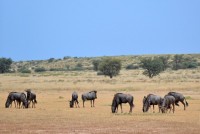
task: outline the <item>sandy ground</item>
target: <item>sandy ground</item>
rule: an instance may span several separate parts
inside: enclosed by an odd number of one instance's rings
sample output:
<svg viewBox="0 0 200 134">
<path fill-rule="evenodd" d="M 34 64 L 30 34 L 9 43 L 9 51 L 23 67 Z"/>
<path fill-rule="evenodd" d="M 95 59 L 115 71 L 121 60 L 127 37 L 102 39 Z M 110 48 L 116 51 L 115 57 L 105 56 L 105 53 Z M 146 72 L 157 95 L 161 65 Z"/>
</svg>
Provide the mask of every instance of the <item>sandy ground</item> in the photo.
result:
<svg viewBox="0 0 200 134">
<path fill-rule="evenodd" d="M 67 101 L 70 96 L 71 92 L 67 91 L 62 91 L 58 92 L 52 91 L 48 93 L 39 93 L 37 98 L 38 102 L 36 108 L 22 109 L 18 109 L 13 107 L 8 109 L 4 108 L 6 102 L 2 101 L 0 104 L 0 133 L 83 133 L 87 134 L 98 133 L 199 133 L 200 129 L 200 104 L 199 95 L 194 94 L 190 94 L 191 97 L 196 97 L 196 99 L 192 99 L 188 100 L 189 106 L 184 112 L 183 106 L 177 107 L 175 113 L 170 113 L 164 114 L 158 113 L 158 109 L 159 108 L 155 107 L 155 114 L 152 109 L 147 113 L 142 113 L 142 97 L 148 93 L 140 91 L 130 92 L 134 97 L 134 101 L 135 107 L 132 114 L 128 113 L 129 109 L 129 105 L 124 103 L 123 108 L 124 113 L 111 114 L 111 106 L 112 99 L 114 92 L 110 91 L 102 91 L 98 92 L 98 97 L 95 104 L 94 108 L 90 108 L 90 103 L 89 101 L 85 103 L 85 108 L 82 107 L 82 102 L 79 96 L 80 104 L 80 108 L 69 108 L 69 105 Z M 5 99 L 7 95 L 5 92 L 1 97 L 1 100 Z M 165 94 L 163 91 L 159 94 Z M 60 97 L 62 96 L 67 96 L 64 98 Z"/>
</svg>

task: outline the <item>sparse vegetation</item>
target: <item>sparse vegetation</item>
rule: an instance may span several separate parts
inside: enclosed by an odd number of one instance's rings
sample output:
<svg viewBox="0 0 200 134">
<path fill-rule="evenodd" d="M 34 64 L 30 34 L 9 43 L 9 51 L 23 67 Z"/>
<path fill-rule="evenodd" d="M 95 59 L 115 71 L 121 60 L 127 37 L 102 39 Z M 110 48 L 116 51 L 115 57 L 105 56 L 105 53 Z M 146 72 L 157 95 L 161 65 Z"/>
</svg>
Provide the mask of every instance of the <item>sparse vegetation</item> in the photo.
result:
<svg viewBox="0 0 200 134">
<path fill-rule="evenodd" d="M 27 61 L 13 62 L 9 71 L 12 70 L 16 71 L 20 69 L 21 68 L 28 68 L 33 70 L 31 70 L 33 73 L 36 68 L 43 67 L 47 70 L 56 71 L 62 71 L 60 70 L 67 71 L 74 71 L 93 70 L 97 71 L 98 69 L 99 64 L 104 57 L 73 57 L 67 56 L 62 59 L 64 60 L 59 60 L 52 58 L 51 58 L 47 60 L 35 60 Z M 124 69 L 130 70 L 131 69 L 138 69 L 139 66 L 140 68 L 140 59 L 146 58 L 159 57 L 164 65 L 163 70 L 173 68 L 173 70 L 180 69 L 195 68 L 199 66 L 200 62 L 200 54 L 194 54 L 192 55 L 187 54 L 183 55 L 183 59 L 181 64 L 175 64 L 174 57 L 176 55 L 151 55 L 131 56 L 117 56 L 107 57 L 110 58 L 116 58 L 120 60 L 121 62 L 121 68 Z M 77 64 L 81 64 L 81 66 L 77 66 Z"/>
</svg>

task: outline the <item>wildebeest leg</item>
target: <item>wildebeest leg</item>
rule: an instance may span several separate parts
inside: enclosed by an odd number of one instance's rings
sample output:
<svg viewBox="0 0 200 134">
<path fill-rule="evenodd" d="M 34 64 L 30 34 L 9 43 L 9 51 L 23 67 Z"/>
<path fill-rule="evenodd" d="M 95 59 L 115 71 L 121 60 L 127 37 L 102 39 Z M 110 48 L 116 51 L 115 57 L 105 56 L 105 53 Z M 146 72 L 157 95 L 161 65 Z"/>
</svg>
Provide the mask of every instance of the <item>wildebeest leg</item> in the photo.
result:
<svg viewBox="0 0 200 134">
<path fill-rule="evenodd" d="M 132 113 L 132 110 L 133 106 L 130 102 L 129 106 L 130 104 L 130 109 L 129 113 Z"/>
<path fill-rule="evenodd" d="M 175 110 L 175 104 L 174 103 L 172 104 L 173 108 L 173 114 Z"/>
<path fill-rule="evenodd" d="M 185 105 L 184 100 L 180 102 L 184 105 L 184 111 L 185 109 Z"/>
<path fill-rule="evenodd" d="M 21 102 L 18 102 L 19 106 L 19 108 L 20 110 Z"/>
<path fill-rule="evenodd" d="M 84 99 L 83 101 L 83 108 L 84 106 Z"/>
<path fill-rule="evenodd" d="M 79 103 L 77 99 L 76 102 L 78 106 L 79 109 Z"/>
<path fill-rule="evenodd" d="M 92 100 L 90 100 L 91 104 L 91 108 L 92 106 Z"/>
<path fill-rule="evenodd" d="M 120 104 L 121 109 L 121 113 L 123 113 L 122 106 L 122 104 Z"/>
<path fill-rule="evenodd" d="M 160 114 L 160 105 L 158 105 L 159 112 Z"/>
<path fill-rule="evenodd" d="M 93 100 L 93 107 L 95 107 L 94 104 L 95 100 Z"/>
<path fill-rule="evenodd" d="M 75 99 L 74 104 L 76 107 L 77 108 L 76 100 Z"/>
<path fill-rule="evenodd" d="M 170 113 L 172 108 L 170 104 L 168 108 L 170 110 L 169 113 Z"/>
<path fill-rule="evenodd" d="M 154 104 L 153 107 L 153 114 L 155 112 L 154 109 Z"/>
</svg>

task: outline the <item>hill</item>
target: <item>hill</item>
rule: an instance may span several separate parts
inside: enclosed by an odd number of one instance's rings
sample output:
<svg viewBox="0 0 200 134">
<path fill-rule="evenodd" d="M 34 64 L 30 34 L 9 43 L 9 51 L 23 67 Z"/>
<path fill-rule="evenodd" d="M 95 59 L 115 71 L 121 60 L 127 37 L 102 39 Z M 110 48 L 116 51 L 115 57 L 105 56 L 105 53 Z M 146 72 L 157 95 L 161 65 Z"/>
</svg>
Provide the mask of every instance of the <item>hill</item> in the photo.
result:
<svg viewBox="0 0 200 134">
<path fill-rule="evenodd" d="M 44 68 L 49 71 L 59 71 L 82 70 L 92 70 L 93 68 L 93 63 L 92 65 L 93 60 L 99 60 L 108 56 L 96 57 L 74 57 L 66 56 L 62 59 L 58 59 L 52 58 L 45 60 L 37 60 L 25 61 L 13 62 L 12 66 L 12 70 L 16 72 L 22 68 L 25 68 L 32 71 L 33 70 L 37 68 Z M 109 57 L 117 58 L 121 60 L 122 64 L 122 68 L 124 69 L 129 65 L 139 66 L 140 60 L 141 58 L 165 56 L 169 56 L 169 62 L 172 62 L 173 58 L 175 54 L 165 54 L 161 55 L 131 55 L 113 56 L 109 56 Z M 200 61 L 200 54 L 183 54 L 183 56 L 187 58 L 191 58 L 195 60 L 199 65 Z"/>
</svg>

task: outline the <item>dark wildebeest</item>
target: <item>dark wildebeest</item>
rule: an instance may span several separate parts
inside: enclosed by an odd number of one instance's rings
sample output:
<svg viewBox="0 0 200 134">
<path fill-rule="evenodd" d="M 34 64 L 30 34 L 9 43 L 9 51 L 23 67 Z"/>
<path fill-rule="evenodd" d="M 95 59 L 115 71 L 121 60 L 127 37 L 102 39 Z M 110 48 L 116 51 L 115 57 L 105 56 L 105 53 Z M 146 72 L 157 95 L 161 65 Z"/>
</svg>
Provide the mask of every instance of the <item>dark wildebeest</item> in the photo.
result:
<svg viewBox="0 0 200 134">
<path fill-rule="evenodd" d="M 8 96 L 6 101 L 5 106 L 7 109 L 10 105 L 11 108 L 12 104 L 13 100 L 14 101 L 15 107 L 16 109 L 16 100 L 17 99 L 13 98 L 13 94 L 17 92 L 10 92 Z M 18 106 L 18 101 L 17 104 Z"/>
<path fill-rule="evenodd" d="M 118 93 L 117 92 L 114 96 L 112 103 L 111 109 L 112 113 L 114 113 L 118 111 L 118 105 L 120 105 L 121 109 L 121 114 L 123 112 L 122 109 L 122 103 L 129 103 L 130 107 L 130 111 L 129 111 L 131 114 L 132 110 L 132 109 L 134 106 L 133 102 L 134 100 L 133 96 L 129 94 Z"/>
<path fill-rule="evenodd" d="M 33 93 L 32 94 L 31 89 L 24 90 L 27 92 L 27 101 L 29 106 L 32 101 L 32 109 L 34 107 L 35 109 L 35 104 L 37 103 L 36 96 L 37 95 Z"/>
<path fill-rule="evenodd" d="M 153 105 L 153 113 L 154 111 L 154 105 L 158 105 L 159 111 L 160 113 L 160 107 L 162 99 L 161 97 L 153 94 L 148 94 L 146 98 L 146 96 L 144 96 L 143 101 L 143 112 L 147 112 L 148 111 L 150 106 Z"/>
<path fill-rule="evenodd" d="M 87 93 L 82 94 L 83 106 L 84 108 L 84 103 L 86 100 L 90 100 L 91 102 L 91 107 L 94 107 L 94 102 L 96 98 L 97 100 L 97 91 L 93 90 L 95 91 L 91 91 Z M 93 101 L 93 106 L 92 104 Z"/>
<path fill-rule="evenodd" d="M 70 103 L 70 108 L 73 108 L 74 106 L 74 102 L 76 107 L 77 107 L 77 104 L 79 108 L 78 95 L 76 92 L 73 92 L 72 95 L 72 100 L 68 103 Z"/>
<path fill-rule="evenodd" d="M 175 105 L 179 106 L 178 102 L 180 101 L 184 106 L 184 111 L 185 109 L 185 107 L 188 106 L 188 103 L 183 95 L 179 93 L 175 92 L 169 92 L 168 95 L 174 96 L 175 100 Z M 184 102 L 185 99 L 185 104 Z"/>
<path fill-rule="evenodd" d="M 169 108 L 171 113 L 171 104 L 173 108 L 173 114 L 175 110 L 175 97 L 174 97 L 170 95 L 165 95 L 163 101 L 162 100 L 162 105 L 160 106 L 162 113 L 166 113 Z"/>
<path fill-rule="evenodd" d="M 28 104 L 26 96 L 24 93 L 16 92 L 12 92 L 10 93 L 9 94 L 7 98 L 7 100 L 5 104 L 5 107 L 8 108 L 12 102 L 16 100 L 19 108 L 20 108 L 22 102 L 22 106 L 26 108 L 28 108 Z"/>
</svg>

